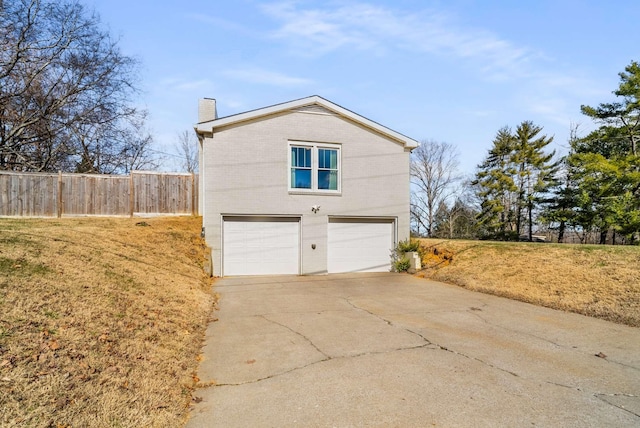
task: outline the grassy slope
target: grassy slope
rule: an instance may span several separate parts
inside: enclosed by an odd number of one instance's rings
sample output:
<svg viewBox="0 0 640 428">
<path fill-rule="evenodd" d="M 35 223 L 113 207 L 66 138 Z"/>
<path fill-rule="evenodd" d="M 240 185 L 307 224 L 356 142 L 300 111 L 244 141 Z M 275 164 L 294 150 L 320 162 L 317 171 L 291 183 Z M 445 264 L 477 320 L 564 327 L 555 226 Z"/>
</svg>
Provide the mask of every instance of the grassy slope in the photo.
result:
<svg viewBox="0 0 640 428">
<path fill-rule="evenodd" d="M 210 282 L 202 272 L 204 247 L 199 235 L 201 221 L 197 218 L 166 218 L 144 219 L 83 218 L 79 219 L 0 219 L 0 410 L 0 426 L 51 426 L 55 427 L 78 426 L 179 426 L 184 422 L 196 380 L 197 359 L 206 324 L 214 303 Z"/>
<path fill-rule="evenodd" d="M 0 219 L 0 410 L 0 426 L 179 426 L 184 422 L 196 379 L 194 375 L 206 322 L 214 302 L 209 281 L 202 272 L 204 250 L 198 218 L 116 219 L 92 218 L 52 220 L 26 220 Z M 426 255 L 425 262 L 432 267 L 421 274 L 472 289 L 640 326 L 640 247 L 616 247 L 463 241 L 423 240 L 428 249 L 438 248 L 438 255 Z M 450 263 L 442 255 L 453 256 Z M 135 225 L 143 220 L 149 226 Z"/>
<path fill-rule="evenodd" d="M 507 297 L 545 306 L 574 312 L 640 327 L 640 247 L 491 242 L 487 241 L 455 241 L 431 239 L 422 239 L 423 245 L 431 251 L 423 258 L 429 268 L 421 274 L 434 279 L 459 285 L 469 289 Z M 452 256 L 452 261 L 444 260 L 443 253 Z M 438 255 L 433 254 L 433 248 L 437 249 Z"/>
</svg>

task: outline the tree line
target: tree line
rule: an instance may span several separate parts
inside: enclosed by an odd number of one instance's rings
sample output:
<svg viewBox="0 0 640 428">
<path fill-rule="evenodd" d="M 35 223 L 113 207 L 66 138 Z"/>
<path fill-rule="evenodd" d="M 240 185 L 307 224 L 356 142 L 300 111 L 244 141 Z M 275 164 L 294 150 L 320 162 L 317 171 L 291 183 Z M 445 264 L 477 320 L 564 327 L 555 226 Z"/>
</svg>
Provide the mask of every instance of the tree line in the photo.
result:
<svg viewBox="0 0 640 428">
<path fill-rule="evenodd" d="M 181 158 L 181 167 L 189 172 L 196 171 L 196 143 L 193 135 L 179 133 L 175 146 L 178 156 L 153 150 L 154 138 L 146 124 L 148 112 L 138 106 L 140 60 L 122 53 L 116 40 L 103 28 L 98 16 L 76 0 L 0 0 L 0 170 L 35 172 L 55 171 L 118 174 L 143 169 L 157 169 L 166 155 Z"/>
<path fill-rule="evenodd" d="M 584 243 L 590 235 L 597 235 L 599 243 L 637 244 L 640 238 L 640 157 L 638 153 L 640 138 L 640 65 L 633 60 L 620 74 L 620 86 L 613 92 L 617 100 L 593 107 L 582 105 L 581 112 L 594 121 L 598 128 L 583 137 L 578 136 L 578 126 L 572 126 L 567 154 L 560 156 L 547 148 L 554 138 L 543 134 L 543 128 L 530 121 L 523 121 L 513 131 L 509 126 L 498 130 L 489 151 L 471 179 L 464 181 L 452 171 L 447 174 L 431 174 L 439 168 L 456 164 L 457 154 L 451 145 L 429 141 L 424 142 L 412 153 L 412 227 L 414 234 L 435 237 L 534 241 L 536 233 L 553 231 L 559 242 L 563 242 L 568 232 L 574 232 Z M 437 193 L 432 189 L 444 189 Z"/>
<path fill-rule="evenodd" d="M 151 136 L 144 132 L 145 112 L 134 107 L 134 96 L 137 92 L 137 60 L 123 54 L 108 33 L 101 29 L 98 17 L 76 2 L 36 0 L 4 0 L 0 17 L 0 169 L 24 171 L 126 172 L 149 162 L 147 148 L 151 142 Z"/>
</svg>

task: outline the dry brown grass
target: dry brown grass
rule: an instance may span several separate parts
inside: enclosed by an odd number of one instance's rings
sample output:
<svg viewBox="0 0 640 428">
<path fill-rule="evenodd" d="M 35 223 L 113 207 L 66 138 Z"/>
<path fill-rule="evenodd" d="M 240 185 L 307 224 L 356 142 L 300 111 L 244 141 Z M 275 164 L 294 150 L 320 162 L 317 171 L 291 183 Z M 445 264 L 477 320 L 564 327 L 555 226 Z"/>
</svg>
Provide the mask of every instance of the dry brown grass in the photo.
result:
<svg viewBox="0 0 640 428">
<path fill-rule="evenodd" d="M 462 286 L 469 289 L 511 298 L 540 305 L 573 312 L 640 327 L 640 247 L 496 242 L 482 241 L 462 241 L 422 239 L 422 243 L 428 250 L 424 260 L 426 268 L 420 275 Z M 449 260 L 437 255 L 449 254 Z M 434 256 L 434 248 L 438 254 Z"/>
<path fill-rule="evenodd" d="M 143 219 L 86 218 L 78 219 L 0 219 L 0 427 L 104 427 L 181 426 L 185 421 L 196 379 L 197 361 L 207 320 L 214 304 L 210 281 L 203 273 L 204 244 L 199 235 L 201 222 L 198 217 Z"/>
</svg>

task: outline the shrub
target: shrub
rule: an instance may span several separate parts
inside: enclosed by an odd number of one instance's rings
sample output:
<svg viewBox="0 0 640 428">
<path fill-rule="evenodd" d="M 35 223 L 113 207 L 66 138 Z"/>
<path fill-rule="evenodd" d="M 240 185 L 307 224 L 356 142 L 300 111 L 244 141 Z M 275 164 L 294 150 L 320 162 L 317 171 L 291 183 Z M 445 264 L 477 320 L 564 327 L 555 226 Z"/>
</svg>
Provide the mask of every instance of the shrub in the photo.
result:
<svg viewBox="0 0 640 428">
<path fill-rule="evenodd" d="M 407 239 L 399 242 L 395 249 L 391 252 L 392 266 L 392 271 L 397 272 L 405 272 L 409 270 L 411 263 L 409 259 L 405 257 L 405 253 L 410 252 L 419 252 L 421 259 L 423 250 L 420 244 L 420 241 L 416 239 Z"/>
<path fill-rule="evenodd" d="M 406 240 L 398 242 L 397 251 L 401 253 L 410 252 L 415 252 L 419 251 L 420 247 L 420 243 L 421 242 L 416 239 L 408 239 Z"/>
<path fill-rule="evenodd" d="M 410 267 L 410 260 L 405 257 L 403 257 L 393 262 L 393 270 L 396 272 L 407 272 Z"/>
</svg>

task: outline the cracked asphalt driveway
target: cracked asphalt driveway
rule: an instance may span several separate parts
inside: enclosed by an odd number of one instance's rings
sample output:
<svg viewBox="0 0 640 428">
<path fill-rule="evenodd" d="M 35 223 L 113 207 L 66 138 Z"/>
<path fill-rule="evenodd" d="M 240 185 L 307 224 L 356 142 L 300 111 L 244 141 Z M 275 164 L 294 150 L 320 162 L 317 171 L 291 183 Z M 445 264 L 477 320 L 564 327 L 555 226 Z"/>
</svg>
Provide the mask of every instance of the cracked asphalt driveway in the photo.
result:
<svg viewBox="0 0 640 428">
<path fill-rule="evenodd" d="M 216 321 L 209 325 L 198 376 L 202 384 L 187 427 L 362 427 L 487 426 L 640 427 L 640 329 L 500 298 L 401 274 L 384 273 L 317 276 L 240 277 L 219 279 L 214 286 L 221 297 Z"/>
</svg>

